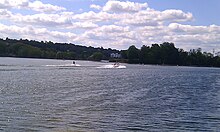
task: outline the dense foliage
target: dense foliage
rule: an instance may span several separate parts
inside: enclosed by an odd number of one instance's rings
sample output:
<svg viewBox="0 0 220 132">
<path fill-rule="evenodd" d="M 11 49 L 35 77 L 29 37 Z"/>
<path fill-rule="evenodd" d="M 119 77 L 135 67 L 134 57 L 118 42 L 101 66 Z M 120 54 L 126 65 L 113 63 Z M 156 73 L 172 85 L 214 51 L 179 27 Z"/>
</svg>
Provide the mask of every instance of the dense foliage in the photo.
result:
<svg viewBox="0 0 220 132">
<path fill-rule="evenodd" d="M 109 59 L 110 54 L 113 53 L 118 53 L 119 51 L 111 49 L 103 49 L 102 47 L 98 48 L 82 46 L 73 44 L 62 43 L 44 42 L 42 41 L 40 42 L 32 40 L 25 40 L 19 39 L 21 40 L 9 39 L 7 38 L 6 40 L 0 39 L 0 56 L 22 57 L 41 58 L 62 59 L 77 59 L 88 60 L 86 59 L 94 60 Z"/>
<path fill-rule="evenodd" d="M 129 63 L 151 64 L 168 65 L 172 65 L 191 66 L 205 66 L 212 67 L 210 66 L 216 67 L 220 67 L 220 57 L 218 56 L 214 56 L 213 54 L 205 52 L 202 53 L 201 49 L 194 49 L 189 52 L 184 51 L 183 49 L 179 49 L 175 47 L 173 43 L 171 43 L 165 42 L 165 43 L 158 45 L 160 44 L 154 44 L 150 47 L 145 45 L 140 48 L 142 49 L 138 49 L 134 46 L 130 46 L 128 50 L 124 51 L 121 52 L 122 56 L 127 59 Z"/>
<path fill-rule="evenodd" d="M 19 39 L 21 40 L 10 39 L 6 38 L 6 40 L 0 39 L 0 56 L 4 57 L 5 56 L 16 57 L 39 58 L 64 59 L 73 59 L 90 60 L 99 61 L 103 59 L 110 59 L 110 53 L 119 53 L 119 50 L 108 49 L 89 47 L 72 44 L 62 43 L 44 42 L 42 41 L 40 42 L 32 40 L 25 40 Z M 220 67 L 220 56 L 215 56 L 211 53 L 203 52 L 200 48 L 195 50 L 195 49 L 191 50 L 187 52 L 182 49 L 176 48 L 173 43 L 165 42 L 161 44 L 152 44 L 152 47 L 143 45 L 140 50 L 133 45 L 128 48 L 128 50 L 124 50 L 120 51 L 122 58 L 118 59 L 113 59 L 113 60 L 135 64 L 148 64 L 169 65 L 192 66 L 197 66 Z"/>
</svg>

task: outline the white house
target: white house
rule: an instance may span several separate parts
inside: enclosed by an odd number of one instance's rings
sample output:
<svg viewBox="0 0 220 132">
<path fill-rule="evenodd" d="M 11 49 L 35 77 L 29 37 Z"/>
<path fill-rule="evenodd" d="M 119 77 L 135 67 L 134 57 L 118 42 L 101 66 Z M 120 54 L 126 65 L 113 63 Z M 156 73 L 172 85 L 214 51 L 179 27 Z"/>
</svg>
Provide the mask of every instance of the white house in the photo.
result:
<svg viewBox="0 0 220 132">
<path fill-rule="evenodd" d="M 111 53 L 110 56 L 112 58 L 121 58 L 121 54 L 117 53 Z"/>
</svg>

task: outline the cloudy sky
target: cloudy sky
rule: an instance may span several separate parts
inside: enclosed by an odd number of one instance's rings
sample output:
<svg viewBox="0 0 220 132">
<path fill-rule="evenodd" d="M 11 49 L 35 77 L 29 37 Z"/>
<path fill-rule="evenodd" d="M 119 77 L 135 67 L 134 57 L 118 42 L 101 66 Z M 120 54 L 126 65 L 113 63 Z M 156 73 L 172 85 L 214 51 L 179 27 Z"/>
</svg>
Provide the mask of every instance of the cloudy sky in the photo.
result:
<svg viewBox="0 0 220 132">
<path fill-rule="evenodd" d="M 151 45 L 152 43 L 173 42 L 175 43 L 176 47 L 188 50 L 194 48 L 201 48 L 205 51 L 211 51 L 214 49 L 220 52 L 220 21 L 219 17 L 220 7 L 220 0 L 134 0 L 125 0 L 127 1 L 117 0 L 0 0 L 0 38 L 6 38 L 6 37 L 19 39 L 22 38 L 42 41 L 64 42 L 97 47 L 123 49 L 127 49 L 130 45 L 134 45 L 139 48 L 143 45 Z"/>
</svg>

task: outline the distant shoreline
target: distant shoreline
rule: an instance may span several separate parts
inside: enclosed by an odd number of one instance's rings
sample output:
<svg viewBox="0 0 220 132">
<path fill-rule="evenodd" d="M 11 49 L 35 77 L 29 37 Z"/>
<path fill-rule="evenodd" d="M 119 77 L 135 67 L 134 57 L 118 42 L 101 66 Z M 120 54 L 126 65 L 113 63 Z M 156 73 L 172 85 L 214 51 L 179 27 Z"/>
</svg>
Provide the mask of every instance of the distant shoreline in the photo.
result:
<svg viewBox="0 0 220 132">
<path fill-rule="evenodd" d="M 50 41 L 41 42 L 33 40 L 26 40 L 21 39 L 19 40 L 6 38 L 6 40 L 0 39 L 0 56 L 4 57 L 33 58 L 49 59 L 72 60 L 84 60 L 95 61 L 108 60 L 111 62 L 116 62 L 134 64 L 142 64 L 174 66 L 182 66 L 205 67 L 220 67 L 220 55 L 212 53 L 202 52 L 202 48 L 194 49 L 189 51 L 185 51 L 181 49 L 175 47 L 174 43 L 169 42 L 165 42 L 161 44 L 152 44 L 152 46 L 148 46 L 144 45 L 139 49 L 134 46 L 135 45 L 130 46 L 127 50 L 121 50 L 121 51 L 114 49 L 109 48 L 105 49 L 102 47 L 95 48 L 90 46 L 91 47 L 82 46 L 73 44 L 61 43 L 54 43 Z"/>
<path fill-rule="evenodd" d="M 193 65 L 195 66 L 191 65 L 168 65 L 152 64 L 132 64 L 124 62 L 119 62 L 121 63 L 133 65 L 143 65 L 154 66 L 169 67 L 188 67 L 197 68 L 195 67 L 202 68 L 220 68 L 220 67 L 204 66 L 199 66 Z M 74 59 L 64 59 L 48 58 L 36 58 L 24 57 L 20 57 L 4 56 L 0 56 L 0 58 L 11 58 L 26 59 L 40 59 L 47 60 L 45 59 L 56 60 L 60 60 L 67 61 L 65 60 L 70 61 L 85 61 L 96 62 L 100 62 L 101 64 L 101 61 L 88 60 L 76 59 L 72 60 Z M 109 61 L 108 63 L 115 63 L 110 61 Z M 106 61 L 108 61 L 107 59 Z"/>
</svg>

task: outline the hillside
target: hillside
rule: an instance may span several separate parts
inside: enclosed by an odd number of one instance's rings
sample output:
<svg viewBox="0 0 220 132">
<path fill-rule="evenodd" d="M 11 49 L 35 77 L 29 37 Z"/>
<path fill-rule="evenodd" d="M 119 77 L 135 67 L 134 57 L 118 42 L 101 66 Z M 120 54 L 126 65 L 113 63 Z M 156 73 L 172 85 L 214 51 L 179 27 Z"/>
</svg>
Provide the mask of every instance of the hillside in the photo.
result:
<svg viewBox="0 0 220 132">
<path fill-rule="evenodd" d="M 6 40 L 0 39 L 0 56 L 2 57 L 6 56 L 13 57 L 41 58 L 60 59 L 78 59 L 85 60 L 89 59 L 93 60 L 102 59 L 109 59 L 111 53 L 118 53 L 119 51 L 117 50 L 100 48 L 89 47 L 72 44 L 64 43 L 54 43 L 50 41 L 49 42 L 45 42 L 41 41 L 41 42 L 33 40 L 27 40 L 19 39 L 21 40 L 11 39 L 7 38 Z M 98 56 L 95 55 L 100 55 Z"/>
</svg>

